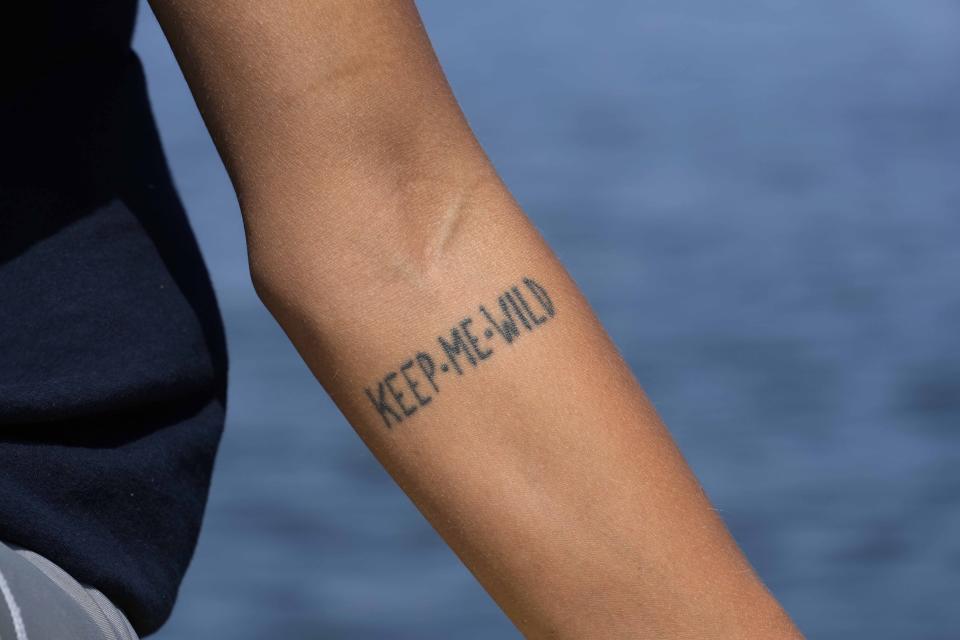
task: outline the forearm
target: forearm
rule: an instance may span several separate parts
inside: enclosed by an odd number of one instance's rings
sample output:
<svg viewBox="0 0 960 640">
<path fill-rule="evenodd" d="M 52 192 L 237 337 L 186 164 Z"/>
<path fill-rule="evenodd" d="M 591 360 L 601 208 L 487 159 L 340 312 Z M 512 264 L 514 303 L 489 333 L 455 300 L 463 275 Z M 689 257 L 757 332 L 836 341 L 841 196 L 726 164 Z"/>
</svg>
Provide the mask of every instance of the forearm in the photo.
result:
<svg viewBox="0 0 960 640">
<path fill-rule="evenodd" d="M 362 269 L 330 266 L 332 276 L 298 277 L 302 284 L 278 296 L 270 306 L 320 381 L 376 456 L 517 625 L 531 637 L 608 638 L 677 637 L 762 638 L 799 637 L 749 568 L 701 491 L 647 400 L 568 275 L 502 189 L 461 210 L 445 234 L 410 226 L 351 257 Z M 424 235 L 428 246 L 442 247 L 428 260 L 398 247 L 415 246 Z"/>
</svg>

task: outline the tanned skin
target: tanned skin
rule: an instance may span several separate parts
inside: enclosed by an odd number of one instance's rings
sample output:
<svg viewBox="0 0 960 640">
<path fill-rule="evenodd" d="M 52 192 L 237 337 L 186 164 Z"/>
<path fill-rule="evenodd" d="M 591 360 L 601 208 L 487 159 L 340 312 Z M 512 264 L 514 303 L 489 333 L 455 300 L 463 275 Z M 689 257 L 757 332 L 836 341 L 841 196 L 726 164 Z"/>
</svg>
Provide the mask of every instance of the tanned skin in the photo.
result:
<svg viewBox="0 0 960 640">
<path fill-rule="evenodd" d="M 803 637 L 755 574 L 719 518 L 647 398 L 569 275 L 511 196 L 473 135 L 445 79 L 411 0 L 151 0 L 229 173 L 242 208 L 252 277 L 259 295 L 362 440 L 520 630 L 529 638 L 610 639 L 714 638 L 778 640 Z"/>
</svg>

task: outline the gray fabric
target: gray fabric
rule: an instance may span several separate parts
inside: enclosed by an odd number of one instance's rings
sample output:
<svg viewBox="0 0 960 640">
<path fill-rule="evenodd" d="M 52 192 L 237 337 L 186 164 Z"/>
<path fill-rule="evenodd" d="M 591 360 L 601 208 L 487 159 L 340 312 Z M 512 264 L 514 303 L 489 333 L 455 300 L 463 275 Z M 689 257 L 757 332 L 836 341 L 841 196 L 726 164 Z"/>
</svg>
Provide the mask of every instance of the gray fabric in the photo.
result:
<svg viewBox="0 0 960 640">
<path fill-rule="evenodd" d="M 0 640 L 139 640 L 126 618 L 98 589 L 82 585 L 58 566 L 40 555 L 26 549 L 0 542 Z"/>
</svg>

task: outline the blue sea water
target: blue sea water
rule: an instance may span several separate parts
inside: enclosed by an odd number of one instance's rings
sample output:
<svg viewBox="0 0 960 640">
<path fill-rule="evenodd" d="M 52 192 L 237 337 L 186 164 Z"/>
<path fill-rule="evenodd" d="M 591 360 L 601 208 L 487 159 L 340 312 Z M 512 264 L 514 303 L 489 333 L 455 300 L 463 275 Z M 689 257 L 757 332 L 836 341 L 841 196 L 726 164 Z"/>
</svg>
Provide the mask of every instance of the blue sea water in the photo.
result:
<svg viewBox="0 0 960 640">
<path fill-rule="evenodd" d="M 760 574 L 811 638 L 960 639 L 960 4 L 954 0 L 740 0 L 630 0 L 471 3 L 425 0 L 419 4 L 441 60 L 469 119 L 506 181 L 575 277 L 666 420 L 692 466 Z M 249 283 L 239 212 L 227 179 L 154 17 L 143 7 L 136 36 L 170 164 L 210 267 L 224 313 L 232 359 L 229 418 L 200 544 L 173 617 L 156 639 L 506 639 L 520 636 L 364 448 L 258 302 Z"/>
</svg>

